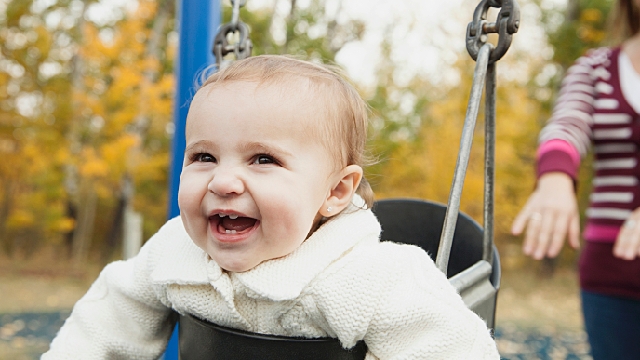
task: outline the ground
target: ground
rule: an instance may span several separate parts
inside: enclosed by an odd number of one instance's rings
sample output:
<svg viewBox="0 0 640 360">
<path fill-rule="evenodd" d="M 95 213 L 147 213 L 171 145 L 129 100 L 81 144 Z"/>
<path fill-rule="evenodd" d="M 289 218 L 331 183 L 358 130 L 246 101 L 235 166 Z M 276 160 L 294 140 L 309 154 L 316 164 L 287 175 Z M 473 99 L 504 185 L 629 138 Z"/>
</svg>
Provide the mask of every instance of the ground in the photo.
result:
<svg viewBox="0 0 640 360">
<path fill-rule="evenodd" d="M 503 270 L 501 287 L 498 298 L 496 318 L 496 336 L 502 359 L 590 359 L 580 316 L 577 277 L 573 270 L 557 270 L 553 278 L 542 278 L 533 270 Z M 72 265 L 50 265 L 64 263 L 47 258 L 33 258 L 29 260 L 13 261 L 0 257 L 0 334 L 0 359 L 35 359 L 48 348 L 48 344 L 75 302 L 82 296 L 98 273 L 100 267 L 90 266 L 80 271 Z"/>
</svg>

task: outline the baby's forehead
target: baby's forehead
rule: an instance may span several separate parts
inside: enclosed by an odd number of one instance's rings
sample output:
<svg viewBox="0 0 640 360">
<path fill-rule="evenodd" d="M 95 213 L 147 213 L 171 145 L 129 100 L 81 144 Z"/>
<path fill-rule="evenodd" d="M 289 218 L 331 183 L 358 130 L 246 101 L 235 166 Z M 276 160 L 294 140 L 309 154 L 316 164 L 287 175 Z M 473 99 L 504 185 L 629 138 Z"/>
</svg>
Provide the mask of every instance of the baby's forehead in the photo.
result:
<svg viewBox="0 0 640 360">
<path fill-rule="evenodd" d="M 252 112 L 270 112 L 270 114 L 260 113 L 264 115 L 271 115 L 271 113 L 280 113 L 290 117 L 295 117 L 301 125 L 317 134 L 318 130 L 326 130 L 332 126 L 328 123 L 334 122 L 336 110 L 334 109 L 336 102 L 334 98 L 333 102 L 321 92 L 319 88 L 307 79 L 301 78 L 295 78 L 282 81 L 275 81 L 278 79 L 269 79 L 269 81 L 249 80 L 236 80 L 213 83 L 198 91 L 196 95 L 200 106 L 216 108 L 220 106 L 231 107 Z M 224 102 L 215 101 L 220 98 L 220 94 L 224 94 Z M 277 117 L 264 116 L 277 122 Z"/>
<path fill-rule="evenodd" d="M 326 95 L 322 88 L 318 86 L 308 79 L 297 77 L 288 77 L 284 79 L 272 78 L 267 81 L 251 80 L 239 80 L 227 81 L 211 84 L 204 89 L 207 95 L 215 97 L 217 92 L 228 92 L 226 98 L 230 98 L 230 102 L 223 106 L 255 106 L 261 111 L 272 111 L 278 113 L 282 112 L 296 118 L 294 126 L 296 131 L 288 133 L 309 143 L 316 141 L 323 145 L 330 154 L 337 162 L 341 162 L 342 136 L 340 136 L 341 130 L 339 100 Z M 278 117 L 266 116 L 271 114 L 259 113 L 271 121 L 279 121 Z M 239 97 L 247 97 L 246 101 L 233 101 Z"/>
<path fill-rule="evenodd" d="M 335 99 L 331 100 L 318 86 L 308 79 L 295 77 L 279 80 L 274 78 L 266 81 L 254 80 L 241 80 L 227 81 L 212 84 L 199 91 L 205 93 L 207 97 L 212 96 L 214 97 L 221 92 L 225 92 L 227 101 L 224 106 L 251 106 L 266 111 L 283 111 L 292 112 L 299 115 L 300 122 L 309 126 L 326 128 L 333 117 L 331 115 L 337 112 Z"/>
</svg>

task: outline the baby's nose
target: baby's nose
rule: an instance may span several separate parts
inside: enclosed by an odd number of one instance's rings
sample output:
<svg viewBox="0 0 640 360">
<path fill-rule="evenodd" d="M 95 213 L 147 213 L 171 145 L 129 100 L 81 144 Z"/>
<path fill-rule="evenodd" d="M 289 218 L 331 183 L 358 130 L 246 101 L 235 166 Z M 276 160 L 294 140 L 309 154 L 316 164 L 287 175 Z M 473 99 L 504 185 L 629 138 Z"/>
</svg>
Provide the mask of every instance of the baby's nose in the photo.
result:
<svg viewBox="0 0 640 360">
<path fill-rule="evenodd" d="M 222 168 L 220 167 L 215 170 L 214 174 L 208 185 L 208 190 L 213 193 L 220 196 L 226 196 L 234 194 L 240 194 L 244 192 L 244 181 L 240 177 L 237 170 L 232 168 Z"/>
</svg>

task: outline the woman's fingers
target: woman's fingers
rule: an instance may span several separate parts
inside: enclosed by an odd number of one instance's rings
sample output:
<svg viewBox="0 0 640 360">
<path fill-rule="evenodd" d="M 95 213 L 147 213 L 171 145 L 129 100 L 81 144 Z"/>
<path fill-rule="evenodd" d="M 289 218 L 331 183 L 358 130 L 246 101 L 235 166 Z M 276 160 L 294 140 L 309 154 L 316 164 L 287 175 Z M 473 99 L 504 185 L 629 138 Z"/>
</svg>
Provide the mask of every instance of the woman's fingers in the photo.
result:
<svg viewBox="0 0 640 360">
<path fill-rule="evenodd" d="M 554 226 L 554 215 L 553 211 L 546 210 L 541 212 L 541 218 L 538 233 L 538 237 L 537 248 L 533 255 L 534 259 L 540 260 L 545 257 L 551 244 L 552 233 Z M 535 222 L 534 218 L 530 218 L 530 223 Z"/>
<path fill-rule="evenodd" d="M 523 250 L 525 254 L 539 260 L 545 257 L 554 257 L 558 255 L 562 247 L 570 225 L 569 221 L 570 215 L 565 213 L 558 212 L 551 209 L 532 212 L 526 222 L 526 233 L 524 246 Z"/>
<path fill-rule="evenodd" d="M 511 231 L 513 235 L 521 235 L 523 232 L 525 228 L 528 214 L 523 210 L 516 217 L 513 222 Z"/>
<path fill-rule="evenodd" d="M 630 218 L 625 221 L 616 240 L 613 251 L 614 256 L 627 260 L 632 260 L 636 258 L 636 256 L 640 256 L 640 220 L 636 214 L 637 210 L 633 212 Z"/>
<path fill-rule="evenodd" d="M 512 227 L 512 233 L 517 236 L 525 232 L 523 247 L 523 252 L 527 255 L 539 260 L 545 257 L 554 257 L 559 254 L 567 236 L 572 247 L 579 248 L 579 238 L 580 234 L 578 214 L 569 208 L 560 208 L 548 206 L 543 206 L 532 196 L 533 200 L 526 205 L 514 220 Z"/>
<path fill-rule="evenodd" d="M 536 259 L 541 259 L 546 256 L 551 257 L 557 256 L 561 250 L 567 235 L 572 246 L 577 249 L 579 245 L 579 219 L 576 200 L 574 192 L 573 181 L 569 176 L 563 173 L 554 172 L 545 174 L 540 177 L 536 191 L 530 196 L 525 206 L 514 220 L 512 227 L 512 234 L 517 235 L 524 233 L 523 253 Z"/>
<path fill-rule="evenodd" d="M 580 245 L 580 228 L 579 217 L 577 213 L 571 215 L 569 221 L 568 236 L 569 240 L 569 244 L 575 249 L 579 249 Z"/>
<path fill-rule="evenodd" d="M 512 235 L 521 235 L 523 232 L 531 215 L 532 211 L 531 210 L 532 204 L 535 200 L 536 194 L 534 193 L 530 197 L 525 205 L 515 218 L 512 225 Z"/>
<path fill-rule="evenodd" d="M 556 257 L 559 253 L 563 245 L 565 237 L 567 236 L 569 225 L 569 214 L 560 213 L 554 218 L 553 231 L 551 237 L 551 242 L 549 245 L 546 255 L 551 258 Z"/>
<path fill-rule="evenodd" d="M 531 212 L 526 220 L 526 229 L 525 240 L 523 250 L 526 255 L 535 257 L 535 254 L 538 252 L 540 235 L 540 231 L 542 220 L 542 215 L 538 212 Z"/>
</svg>

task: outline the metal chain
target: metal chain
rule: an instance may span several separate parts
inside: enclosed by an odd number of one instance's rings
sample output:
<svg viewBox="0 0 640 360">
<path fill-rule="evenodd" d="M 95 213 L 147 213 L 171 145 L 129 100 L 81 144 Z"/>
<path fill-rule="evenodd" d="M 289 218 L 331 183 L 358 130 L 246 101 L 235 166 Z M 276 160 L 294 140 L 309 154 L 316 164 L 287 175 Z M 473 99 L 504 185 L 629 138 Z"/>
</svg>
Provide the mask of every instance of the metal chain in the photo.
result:
<svg viewBox="0 0 640 360">
<path fill-rule="evenodd" d="M 476 61 L 481 47 L 486 44 L 487 36 L 488 33 L 499 33 L 498 44 L 491 50 L 489 58 L 490 63 L 497 61 L 504 55 L 510 46 L 512 39 L 512 35 L 518 31 L 520 20 L 520 15 L 519 6 L 515 0 L 482 0 L 476 8 L 474 12 L 473 21 L 468 24 L 466 38 L 466 47 L 471 57 Z M 496 22 L 491 23 L 486 21 L 489 7 L 500 8 Z"/>
<path fill-rule="evenodd" d="M 493 226 L 495 194 L 495 171 L 496 63 L 506 52 L 510 46 L 513 34 L 518 31 L 520 17 L 518 5 L 515 0 L 482 0 L 474 12 L 473 21 L 468 24 L 466 39 L 467 50 L 476 63 L 471 91 L 461 137 L 460 146 L 436 260 L 437 267 L 446 274 L 455 230 L 459 213 L 462 190 L 469 161 L 475 126 L 485 85 L 485 164 L 483 224 L 483 260 L 495 267 L 493 260 Z M 486 22 L 489 7 L 501 8 L 495 23 Z M 496 46 L 487 42 L 487 33 L 499 33 L 499 38 Z M 457 286 L 461 288 L 467 285 L 459 280 Z"/>
<path fill-rule="evenodd" d="M 246 5 L 247 0 L 231 0 L 233 8 L 232 13 L 232 18 L 230 22 L 221 25 L 215 38 L 212 51 L 215 57 L 217 68 L 220 69 L 225 65 L 224 57 L 232 52 L 237 60 L 244 59 L 251 56 L 252 48 L 252 43 L 248 36 L 250 32 L 248 25 L 240 20 L 240 7 Z"/>
</svg>

